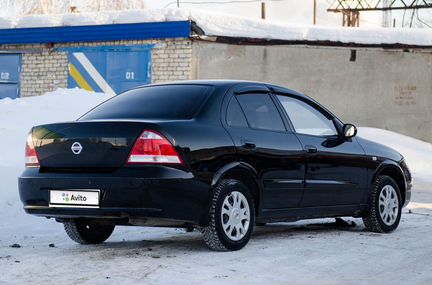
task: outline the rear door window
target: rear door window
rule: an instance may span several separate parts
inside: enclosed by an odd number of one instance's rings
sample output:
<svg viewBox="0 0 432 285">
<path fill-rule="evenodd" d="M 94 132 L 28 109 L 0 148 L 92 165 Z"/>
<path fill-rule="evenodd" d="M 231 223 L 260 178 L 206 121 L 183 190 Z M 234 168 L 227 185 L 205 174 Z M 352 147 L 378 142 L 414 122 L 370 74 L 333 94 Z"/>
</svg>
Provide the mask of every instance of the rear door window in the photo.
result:
<svg viewBox="0 0 432 285">
<path fill-rule="evenodd" d="M 285 131 L 285 127 L 278 111 L 271 98 L 269 94 L 243 94 L 241 95 L 237 95 L 237 98 L 245 115 L 250 127 L 256 129 L 270 130 L 277 131 Z"/>
<path fill-rule="evenodd" d="M 247 124 L 246 118 L 235 96 L 233 97 L 232 97 L 228 106 L 227 113 L 227 123 L 229 126 L 236 127 L 242 127 L 247 128 L 248 126 L 248 122 Z"/>
<path fill-rule="evenodd" d="M 213 91 L 214 87 L 201 85 L 185 85 L 168 85 L 154 86 L 135 89 L 125 92 L 107 101 L 96 107 L 79 119 L 81 120 L 108 119 L 190 119 L 194 117 Z"/>
</svg>

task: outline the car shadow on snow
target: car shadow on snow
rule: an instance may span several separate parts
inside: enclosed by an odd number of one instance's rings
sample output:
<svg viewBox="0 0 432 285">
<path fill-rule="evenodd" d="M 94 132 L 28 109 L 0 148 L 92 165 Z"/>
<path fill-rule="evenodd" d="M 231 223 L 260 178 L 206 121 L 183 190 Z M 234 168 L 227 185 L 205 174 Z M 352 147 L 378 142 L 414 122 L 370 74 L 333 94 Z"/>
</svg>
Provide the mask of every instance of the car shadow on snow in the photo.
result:
<svg viewBox="0 0 432 285">
<path fill-rule="evenodd" d="M 197 231 L 189 233 L 183 232 L 164 233 L 160 238 L 152 232 L 152 238 L 147 238 L 143 240 L 129 240 L 109 241 L 99 245 L 76 246 L 79 252 L 97 252 L 104 251 L 105 258 L 124 256 L 147 256 L 155 258 L 166 257 L 176 257 L 183 254 L 192 252 L 199 253 L 208 251 L 202 239 L 201 234 Z M 348 232 L 355 234 L 376 236 L 380 234 L 365 232 L 362 222 L 357 221 L 353 224 L 339 221 L 333 222 L 331 220 L 325 221 L 317 221 L 313 220 L 309 224 L 308 222 L 294 223 L 278 223 L 255 227 L 254 232 L 252 237 L 252 241 L 256 241 L 267 240 L 267 241 L 290 238 L 300 240 L 323 236 L 321 237 L 325 238 L 329 236 L 339 235 Z M 124 237 L 128 238 L 128 232 L 116 234 L 116 238 Z M 140 238 L 135 233 L 133 238 Z"/>
<path fill-rule="evenodd" d="M 108 241 L 102 244 L 94 245 L 78 245 L 78 251 L 85 252 L 97 252 L 105 250 L 109 253 L 116 256 L 122 255 L 147 255 L 158 259 L 157 252 L 169 252 L 169 256 L 173 256 L 177 254 L 181 254 L 184 252 L 203 252 L 208 251 L 199 232 L 186 233 L 178 232 L 169 235 L 163 234 L 163 237 L 157 237 L 147 238 L 143 240 L 130 240 Z M 123 238 L 128 238 L 127 234 L 123 235 Z M 135 233 L 133 239 L 138 238 Z"/>
<path fill-rule="evenodd" d="M 264 226 L 256 226 L 252 239 L 266 239 L 283 237 L 304 238 L 310 238 L 311 235 L 326 235 L 324 234 L 338 235 L 344 232 L 361 233 L 363 234 L 364 230 L 363 223 L 356 221 L 349 221 L 337 220 L 332 222 L 326 221 L 325 222 L 319 221 L 312 221 L 309 223 L 302 222 L 301 224 L 297 223 L 280 223 L 268 224 Z"/>
</svg>

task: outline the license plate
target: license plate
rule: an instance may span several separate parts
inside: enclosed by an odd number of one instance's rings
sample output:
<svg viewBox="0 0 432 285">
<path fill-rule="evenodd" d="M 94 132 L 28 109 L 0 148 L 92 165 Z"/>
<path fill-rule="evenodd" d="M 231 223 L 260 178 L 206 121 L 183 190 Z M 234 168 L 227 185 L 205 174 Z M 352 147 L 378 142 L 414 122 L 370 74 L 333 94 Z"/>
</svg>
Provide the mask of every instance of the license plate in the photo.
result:
<svg viewBox="0 0 432 285">
<path fill-rule="evenodd" d="M 79 207 L 98 208 L 99 206 L 100 194 L 100 190 L 94 189 L 84 190 L 50 190 L 50 202 L 49 207 Z"/>
</svg>

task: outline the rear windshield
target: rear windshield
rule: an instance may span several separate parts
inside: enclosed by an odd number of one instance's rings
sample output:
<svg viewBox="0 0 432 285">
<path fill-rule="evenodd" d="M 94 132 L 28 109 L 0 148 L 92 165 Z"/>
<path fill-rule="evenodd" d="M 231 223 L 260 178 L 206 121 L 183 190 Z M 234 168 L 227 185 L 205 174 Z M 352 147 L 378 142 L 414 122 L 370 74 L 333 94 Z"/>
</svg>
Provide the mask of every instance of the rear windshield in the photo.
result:
<svg viewBox="0 0 432 285">
<path fill-rule="evenodd" d="M 199 85 L 165 85 L 163 86 L 146 87 L 127 91 L 107 101 L 96 107 L 84 115 L 78 120 L 111 119 L 189 119 L 193 118 L 207 99 L 214 87 Z"/>
</svg>

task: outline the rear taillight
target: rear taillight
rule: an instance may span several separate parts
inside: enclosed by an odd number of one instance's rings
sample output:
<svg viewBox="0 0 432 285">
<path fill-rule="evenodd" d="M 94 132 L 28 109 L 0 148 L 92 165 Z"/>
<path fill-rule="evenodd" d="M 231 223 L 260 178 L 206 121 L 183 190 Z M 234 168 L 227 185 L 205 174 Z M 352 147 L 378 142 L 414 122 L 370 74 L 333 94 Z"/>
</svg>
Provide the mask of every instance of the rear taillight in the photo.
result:
<svg viewBox="0 0 432 285">
<path fill-rule="evenodd" d="M 165 138 L 161 135 L 153 131 L 145 130 L 136 142 L 128 159 L 128 164 L 144 164 L 148 163 L 173 164 L 182 164 L 183 162 L 181 158 L 170 142 Z"/>
<path fill-rule="evenodd" d="M 25 161 L 25 166 L 28 167 L 38 167 L 39 165 L 39 159 L 38 161 L 36 150 L 33 142 L 32 133 L 30 133 L 27 138 L 26 146 Z"/>
</svg>

